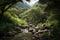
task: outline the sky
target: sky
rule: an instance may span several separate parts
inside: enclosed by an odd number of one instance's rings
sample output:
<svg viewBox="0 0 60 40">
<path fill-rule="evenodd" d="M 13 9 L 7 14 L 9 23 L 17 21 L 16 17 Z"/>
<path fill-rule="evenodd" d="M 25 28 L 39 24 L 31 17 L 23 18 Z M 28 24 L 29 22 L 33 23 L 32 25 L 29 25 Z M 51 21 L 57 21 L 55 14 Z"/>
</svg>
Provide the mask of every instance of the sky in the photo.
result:
<svg viewBox="0 0 60 40">
<path fill-rule="evenodd" d="M 23 0 L 23 3 L 25 3 L 31 7 L 32 7 L 40 0 L 30 0 L 30 2 L 29 2 L 25 0 Z"/>
<path fill-rule="evenodd" d="M 27 9 L 32 7 L 36 5 L 37 4 L 39 0 L 30 0 L 30 2 L 29 2 L 25 0 L 22 1 L 24 2 L 19 2 L 14 6 L 17 6 L 21 8 Z"/>
</svg>

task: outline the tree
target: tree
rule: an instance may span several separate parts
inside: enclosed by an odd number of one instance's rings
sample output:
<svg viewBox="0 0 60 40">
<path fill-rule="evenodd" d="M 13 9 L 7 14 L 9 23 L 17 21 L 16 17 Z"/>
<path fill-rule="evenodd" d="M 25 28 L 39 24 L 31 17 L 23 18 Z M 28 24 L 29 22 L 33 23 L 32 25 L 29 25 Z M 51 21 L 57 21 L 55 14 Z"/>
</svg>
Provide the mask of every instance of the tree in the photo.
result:
<svg viewBox="0 0 60 40">
<path fill-rule="evenodd" d="M 21 1 L 19 2 L 24 2 L 21 0 L 0 0 L 0 18 L 2 18 L 4 13 L 5 12 L 13 5 L 18 2 Z M 27 0 L 25 1 L 29 1 L 31 0 Z"/>
<path fill-rule="evenodd" d="M 14 4 L 20 1 L 22 2 L 22 0 L 0 0 L 0 11 L 1 9 L 0 13 L 0 17 L 3 16 L 4 12 L 7 11 L 8 7 L 9 8 Z"/>
<path fill-rule="evenodd" d="M 0 35 L 2 34 L 2 35 L 4 35 L 4 33 L 6 33 L 8 30 L 10 30 L 10 28 L 12 28 L 14 26 L 14 23 L 17 23 L 15 25 L 19 24 L 20 25 L 21 23 L 23 24 L 21 21 L 24 21 L 19 19 L 18 17 L 17 18 L 11 15 L 11 13 L 9 12 L 7 10 L 13 5 L 16 3 L 20 1 L 22 2 L 22 0 L 0 0 L 0 23 L 1 25 L 0 25 Z M 3 30 L 5 30 L 3 31 Z M 7 12 L 6 11 L 7 11 Z M 11 19 L 12 18 L 12 19 Z M 10 22 L 9 21 L 10 21 Z M 13 23 L 12 23 L 13 22 Z M 0 37 L 1 37 L 1 36 Z"/>
<path fill-rule="evenodd" d="M 59 40 L 60 38 L 59 39 L 60 33 L 60 17 L 59 19 L 60 15 L 60 0 L 49 0 L 48 5 L 45 10 L 47 12 L 51 14 L 52 11 L 52 15 L 53 14 L 55 15 L 51 18 L 58 21 L 58 23 L 56 25 L 54 24 L 55 25 L 53 29 L 53 31 L 51 35 L 53 34 L 53 40 Z M 56 21 L 55 20 L 55 22 L 56 22 Z"/>
</svg>

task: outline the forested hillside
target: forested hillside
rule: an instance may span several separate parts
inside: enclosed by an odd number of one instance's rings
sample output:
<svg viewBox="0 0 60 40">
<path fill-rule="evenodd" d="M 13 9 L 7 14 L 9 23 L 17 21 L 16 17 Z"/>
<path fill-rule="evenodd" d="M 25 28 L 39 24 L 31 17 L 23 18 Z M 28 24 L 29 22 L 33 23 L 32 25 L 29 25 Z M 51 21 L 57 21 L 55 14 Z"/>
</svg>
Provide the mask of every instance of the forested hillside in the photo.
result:
<svg viewBox="0 0 60 40">
<path fill-rule="evenodd" d="M 1 0 L 0 3 L 0 40 L 60 40 L 60 1 L 58 0 L 39 0 L 39 2 L 37 1 L 34 5 L 30 6 L 32 5 L 29 6 L 29 4 L 26 4 L 22 1 L 24 0 L 10 0 L 12 1 L 6 0 Z M 25 0 L 29 3 L 31 1 L 29 0 Z"/>
</svg>

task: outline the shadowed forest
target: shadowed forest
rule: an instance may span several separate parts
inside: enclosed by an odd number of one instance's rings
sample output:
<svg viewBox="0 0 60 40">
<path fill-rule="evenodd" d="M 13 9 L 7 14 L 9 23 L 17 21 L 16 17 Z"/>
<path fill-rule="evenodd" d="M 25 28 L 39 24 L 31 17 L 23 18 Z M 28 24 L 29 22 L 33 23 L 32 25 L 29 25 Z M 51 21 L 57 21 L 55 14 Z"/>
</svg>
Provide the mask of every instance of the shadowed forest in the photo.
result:
<svg viewBox="0 0 60 40">
<path fill-rule="evenodd" d="M 40 1 L 37 0 L 37 3 L 36 1 L 35 3 L 36 0 L 34 1 L 35 0 L 25 0 L 27 1 L 26 4 L 24 0 L 0 0 L 0 40 L 60 40 L 60 0 L 38 0 Z"/>
</svg>

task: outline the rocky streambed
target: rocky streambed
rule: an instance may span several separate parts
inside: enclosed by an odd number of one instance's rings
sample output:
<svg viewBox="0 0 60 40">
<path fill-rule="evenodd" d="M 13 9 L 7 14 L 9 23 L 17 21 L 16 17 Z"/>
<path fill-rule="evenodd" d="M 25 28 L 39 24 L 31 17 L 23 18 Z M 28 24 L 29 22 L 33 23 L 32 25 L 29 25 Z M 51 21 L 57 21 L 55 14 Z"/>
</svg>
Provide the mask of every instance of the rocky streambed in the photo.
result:
<svg viewBox="0 0 60 40">
<path fill-rule="evenodd" d="M 51 27 L 52 25 L 49 26 L 45 24 L 42 25 L 42 27 L 39 27 L 35 25 L 31 24 L 27 25 L 23 25 L 19 27 L 16 26 L 14 27 L 3 36 L 5 37 L 1 37 L 0 36 L 1 40 L 6 40 L 10 39 L 11 40 L 11 39 L 18 40 L 44 40 L 41 38 L 46 32 L 49 37 L 44 39 L 45 40 L 49 40 L 50 39 L 50 35 L 52 31 L 53 28 Z"/>
</svg>

